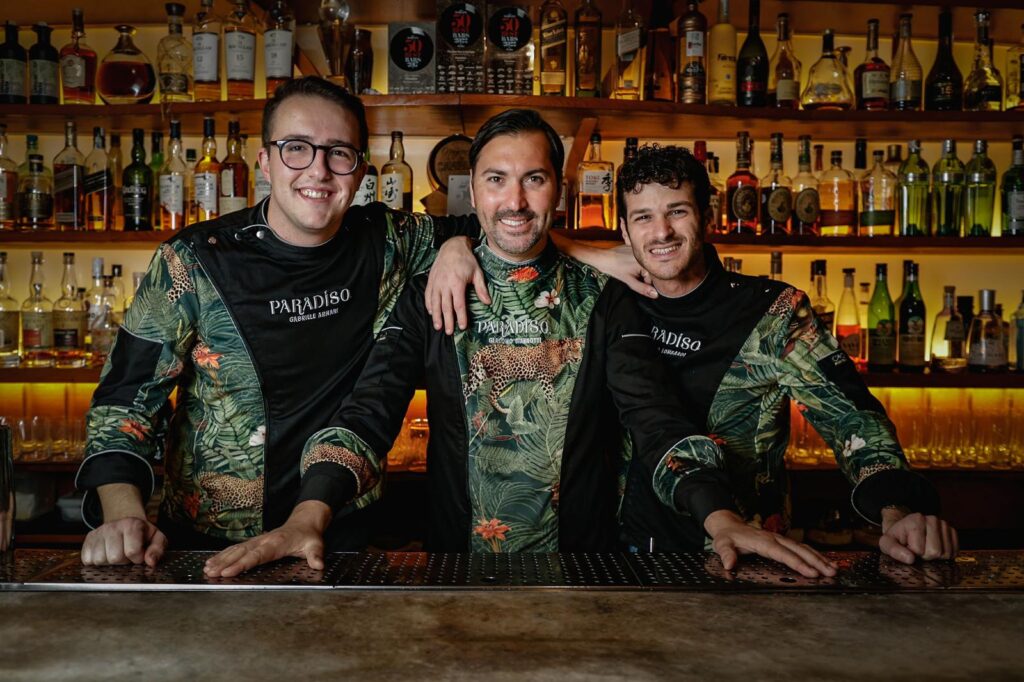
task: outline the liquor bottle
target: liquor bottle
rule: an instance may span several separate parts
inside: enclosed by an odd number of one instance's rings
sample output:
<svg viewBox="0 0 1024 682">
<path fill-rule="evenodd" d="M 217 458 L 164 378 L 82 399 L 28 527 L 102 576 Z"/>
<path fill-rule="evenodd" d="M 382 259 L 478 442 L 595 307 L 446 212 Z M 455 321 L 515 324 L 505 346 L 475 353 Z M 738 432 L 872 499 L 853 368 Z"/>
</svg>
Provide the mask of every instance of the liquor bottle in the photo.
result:
<svg viewBox="0 0 1024 682">
<path fill-rule="evenodd" d="M 103 366 L 114 344 L 119 326 L 115 314 L 116 305 L 112 279 L 111 275 L 102 275 L 101 280 L 101 287 L 97 302 L 90 302 L 89 319 L 92 326 L 90 330 L 92 342 L 90 349 L 89 364 L 93 366 Z"/>
<path fill-rule="evenodd" d="M 859 236 L 888 236 L 894 234 L 896 193 L 898 181 L 897 177 L 886 169 L 883 163 L 884 152 L 876 149 L 873 153 L 873 167 L 859 180 Z"/>
<path fill-rule="evenodd" d="M 125 308 L 126 291 L 123 276 L 123 266 L 119 264 L 112 264 L 111 269 L 111 285 L 113 292 L 115 304 L 112 309 L 114 314 L 115 319 L 119 325 L 123 319 L 123 312 Z"/>
<path fill-rule="evenodd" d="M 240 123 L 236 120 L 229 122 L 229 129 L 226 155 L 221 164 L 219 211 L 222 216 L 246 208 L 248 201 L 248 163 L 241 157 Z"/>
<path fill-rule="evenodd" d="M 868 334 L 867 325 L 871 294 L 871 282 L 859 282 L 858 308 L 861 325 L 861 345 L 863 362 L 860 369 L 866 369 L 868 342 Z"/>
<path fill-rule="evenodd" d="M 968 339 L 968 370 L 975 372 L 995 372 L 1004 371 L 1007 366 L 1006 347 L 1003 340 L 1004 330 L 1001 321 L 994 315 L 995 291 L 990 289 L 979 290 L 980 311 L 971 321 Z"/>
<path fill-rule="evenodd" d="M 83 12 L 80 8 L 73 8 L 72 13 L 72 26 L 71 41 L 61 49 L 59 57 L 63 99 L 63 104 L 95 104 L 95 84 L 97 64 L 97 53 L 83 41 L 85 36 Z"/>
<path fill-rule="evenodd" d="M 925 111 L 957 111 L 963 108 L 963 78 L 953 56 L 953 28 L 951 11 L 947 8 L 939 12 L 939 40 L 937 56 L 925 82 Z"/>
<path fill-rule="evenodd" d="M 963 218 L 963 200 L 965 176 L 963 163 L 957 158 L 955 140 L 948 139 L 943 142 L 943 155 L 936 163 L 932 172 L 934 184 L 932 194 L 932 232 L 933 236 L 955 237 L 962 236 L 961 222 Z"/>
<path fill-rule="evenodd" d="M 719 174 L 719 169 L 718 158 L 709 153 L 708 157 L 710 189 L 709 206 L 710 211 L 709 222 L 710 228 L 715 232 L 720 232 L 724 230 L 724 225 L 723 204 L 726 193 L 726 188 L 724 182 Z"/>
<path fill-rule="evenodd" d="M 760 181 L 760 221 L 762 234 L 789 234 L 791 230 L 791 221 L 793 209 L 792 180 L 783 171 L 783 133 L 772 133 L 771 138 L 770 171 Z"/>
<path fill-rule="evenodd" d="M 908 291 L 908 285 L 910 268 L 914 261 L 909 259 L 903 259 L 903 271 L 902 288 L 900 294 L 895 302 L 895 309 L 898 311 Z"/>
<path fill-rule="evenodd" d="M 879 262 L 876 266 L 876 282 L 869 306 L 868 317 L 868 370 L 874 372 L 885 372 L 892 371 L 895 365 L 896 351 L 895 310 L 887 285 L 887 265 Z"/>
<path fill-rule="evenodd" d="M 890 73 L 890 108 L 903 111 L 916 111 L 921 109 L 922 82 L 922 68 L 911 44 L 911 22 L 912 16 L 908 14 L 901 14 L 899 21 L 899 43 Z"/>
<path fill-rule="evenodd" d="M 834 149 L 831 153 L 831 168 L 819 178 L 818 187 L 820 206 L 820 235 L 825 236 L 855 236 L 857 223 L 856 191 L 858 187 L 853 175 L 842 167 L 842 152 Z"/>
<path fill-rule="evenodd" d="M 541 95 L 566 96 L 567 69 L 567 14 L 560 0 L 546 0 L 541 9 L 540 68 L 540 91 Z"/>
<path fill-rule="evenodd" d="M 155 93 L 157 81 L 155 70 L 146 55 L 136 47 L 132 39 L 135 33 L 135 28 L 129 25 L 117 25 L 116 29 L 119 33 L 118 41 L 114 48 L 104 57 L 98 68 L 97 84 L 100 97 L 106 104 L 148 104 Z"/>
<path fill-rule="evenodd" d="M 158 180 L 161 221 L 161 229 L 174 231 L 182 229 L 186 226 L 186 203 L 190 188 L 189 178 L 190 174 L 182 155 L 181 125 L 179 120 L 171 120 L 170 125 L 170 135 L 166 161 L 157 173 Z"/>
<path fill-rule="evenodd" d="M 822 55 L 810 69 L 807 84 L 801 96 L 801 104 L 805 110 L 847 110 L 853 106 L 853 95 L 849 88 L 846 70 L 837 57 L 834 48 L 834 36 L 831 29 L 825 29 L 822 38 Z"/>
<path fill-rule="evenodd" d="M 639 139 L 636 137 L 628 137 L 625 139 L 624 152 L 624 163 L 637 159 L 639 152 Z M 707 157 L 706 142 L 701 140 L 695 141 L 693 154 L 695 159 L 705 165 Z"/>
<path fill-rule="evenodd" d="M 270 195 L 271 191 L 271 184 L 269 180 L 263 173 L 261 169 L 259 158 L 258 157 L 252 172 L 253 182 L 253 195 L 252 204 L 254 206 Z M 367 172 L 368 177 L 372 170 L 373 178 L 373 186 L 374 200 L 376 200 L 377 188 L 377 170 L 374 166 L 369 165 Z M 367 160 L 369 157 L 369 152 L 367 151 Z M 361 191 L 363 188 L 363 184 L 361 184 Z M 363 183 L 366 182 L 365 177 Z"/>
<path fill-rule="evenodd" d="M 37 36 L 37 41 L 29 50 L 29 104 L 59 104 L 58 75 L 59 53 L 50 43 L 52 30 L 44 21 L 33 25 L 33 30 Z"/>
<path fill-rule="evenodd" d="M 770 279 L 774 281 L 782 281 L 782 271 L 783 273 L 782 263 L 783 255 L 781 251 L 772 251 L 770 255 Z"/>
<path fill-rule="evenodd" d="M 883 111 L 889 108 L 889 88 L 890 70 L 889 65 L 878 55 L 878 43 L 879 21 L 871 18 L 868 22 L 867 44 L 864 62 L 857 67 L 854 73 L 854 84 L 857 110 Z"/>
<path fill-rule="evenodd" d="M 862 330 L 856 295 L 854 289 L 855 268 L 844 268 L 844 288 L 836 314 L 836 337 L 840 347 L 858 366 L 864 364 L 862 341 Z"/>
<path fill-rule="evenodd" d="M 131 293 L 125 297 L 124 306 L 124 314 L 126 315 L 134 302 L 137 293 L 145 276 L 146 273 L 137 271 L 132 273 L 132 286 Z"/>
<path fill-rule="evenodd" d="M 19 175 L 18 201 L 19 211 L 19 223 L 22 228 L 33 230 L 50 229 L 53 225 L 53 195 L 52 191 L 53 183 L 52 178 L 43 164 L 43 157 L 38 154 L 30 154 L 28 172 Z"/>
<path fill-rule="evenodd" d="M 168 21 L 168 35 L 161 39 L 158 45 L 157 65 L 161 97 L 161 102 L 190 102 L 193 98 L 193 56 L 192 43 L 183 36 L 183 27 L 185 7 L 180 3 L 166 3 L 165 7 Z"/>
<path fill-rule="evenodd" d="M 643 98 L 647 57 L 646 31 L 641 17 L 633 11 L 631 0 L 623 0 L 623 9 L 616 26 L 616 56 L 613 91 L 610 98 L 637 101 Z"/>
<path fill-rule="evenodd" d="M 44 296 L 43 253 L 36 251 L 31 253 L 32 265 L 29 287 L 30 294 L 21 305 L 21 346 L 25 365 L 29 367 L 52 367 L 54 363 L 53 342 L 53 303 Z"/>
<path fill-rule="evenodd" d="M 852 171 L 855 181 L 859 181 L 864 178 L 867 173 L 867 138 L 856 138 L 855 143 L 855 151 L 854 170 Z"/>
<path fill-rule="evenodd" d="M 1012 165 L 1003 173 L 1001 189 L 1002 227 L 1001 236 L 1024 236 L 1024 145 L 1015 145 L 1012 158 Z"/>
<path fill-rule="evenodd" d="M 8 21 L 5 24 L 5 41 L 0 47 L 0 104 L 25 104 L 27 100 L 26 93 L 27 52 L 18 42 L 18 25 Z"/>
<path fill-rule="evenodd" d="M 686 11 L 680 18 L 678 23 L 679 39 L 678 76 L 680 102 L 691 104 L 704 104 L 706 100 L 707 78 L 707 58 L 705 41 L 708 28 L 706 16 L 699 12 L 699 0 L 687 0 Z"/>
<path fill-rule="evenodd" d="M 933 371 L 950 373 L 961 372 L 966 368 L 966 358 L 964 345 L 966 332 L 962 317 L 955 307 L 955 286 L 944 286 L 943 307 L 936 317 L 933 327 L 931 346 L 931 364 Z"/>
<path fill-rule="evenodd" d="M 769 77 L 767 95 L 768 105 L 788 109 L 798 109 L 800 105 L 800 86 L 801 64 L 797 58 L 791 39 L 788 13 L 780 13 L 777 18 L 777 45 L 769 64 Z"/>
<path fill-rule="evenodd" d="M 146 163 L 146 157 L 144 145 L 144 130 L 136 127 L 132 133 L 133 141 L 131 152 L 132 163 L 124 169 L 122 177 L 122 202 L 124 213 L 124 231 L 145 231 L 152 230 L 152 198 L 150 191 L 153 184 L 152 170 Z"/>
<path fill-rule="evenodd" d="M 1012 317 L 1015 336 L 1014 348 L 1016 353 L 1016 358 L 1015 369 L 1018 371 L 1024 371 L 1024 290 L 1022 290 L 1022 298 L 1021 303 L 1015 312 Z"/>
<path fill-rule="evenodd" d="M 903 162 L 902 153 L 902 146 L 898 144 L 890 144 L 886 146 L 886 152 L 885 169 L 894 175 L 898 175 Z"/>
<path fill-rule="evenodd" d="M 197 151 L 193 148 L 188 148 L 185 153 L 185 161 L 188 171 L 186 175 L 186 187 L 188 188 L 186 192 L 186 225 L 194 224 L 198 219 L 198 205 L 196 200 L 195 185 L 195 167 L 197 163 Z"/>
<path fill-rule="evenodd" d="M 377 168 L 371 163 L 369 149 L 365 153 L 365 161 L 367 165 L 367 171 L 362 180 L 360 186 L 353 199 L 352 204 L 358 206 L 367 205 L 378 200 L 378 184 L 379 178 Z"/>
<path fill-rule="evenodd" d="M 381 168 L 381 201 L 392 209 L 412 212 L 412 204 L 413 170 L 405 160 L 405 152 L 403 142 L 403 133 L 399 131 L 392 131 L 391 135 L 392 139 L 389 161 Z"/>
<path fill-rule="evenodd" d="M 599 97 L 601 93 L 602 70 L 601 66 L 602 44 L 602 14 L 592 0 L 583 0 L 574 14 L 575 46 L 576 50 L 574 88 L 576 97 Z"/>
<path fill-rule="evenodd" d="M 737 57 L 737 102 L 740 107 L 764 107 L 767 103 L 767 89 L 769 62 L 767 52 L 759 31 L 760 0 L 749 0 L 749 11 L 748 33 Z"/>
<path fill-rule="evenodd" d="M 193 179 L 194 198 L 196 206 L 196 221 L 200 222 L 214 219 L 221 214 L 218 203 L 219 193 L 219 183 L 221 166 L 216 157 L 215 120 L 211 117 L 204 117 L 204 136 L 202 142 L 202 156 L 194 166 Z"/>
<path fill-rule="evenodd" d="M 739 131 L 737 135 L 737 151 L 736 170 L 726 181 L 726 191 L 727 232 L 731 234 L 758 234 L 758 179 L 750 170 L 753 144 L 747 131 Z"/>
<path fill-rule="evenodd" d="M 1009 367 L 1010 357 L 1010 352 L 1009 343 L 1011 330 L 1010 325 L 1003 317 L 1003 305 L 997 302 L 994 307 L 994 314 L 999 321 L 1003 328 L 1003 341 Z"/>
<path fill-rule="evenodd" d="M 900 227 L 899 236 L 928 236 L 928 226 L 929 167 L 920 154 L 920 140 L 911 140 L 908 144 L 908 158 L 902 163 L 898 176 L 898 216 Z"/>
<path fill-rule="evenodd" d="M 225 67 L 227 79 L 227 97 L 228 101 L 239 100 L 250 100 L 254 98 L 256 34 L 257 30 L 255 20 L 248 6 L 248 0 L 232 0 L 234 8 L 226 17 L 223 30 L 224 38 Z"/>
<path fill-rule="evenodd" d="M 1024 24 L 1021 24 L 1021 39 L 1015 46 L 1008 50 L 1006 68 L 1006 110 L 1020 109 L 1024 108 Z M 2 95 L 0 95 L 0 101 L 2 101 Z M 1018 365 L 1021 358 L 1018 357 Z"/>
<path fill-rule="evenodd" d="M 87 312 L 87 325 L 85 341 L 86 351 L 90 358 L 90 364 L 94 364 L 91 360 L 93 349 L 93 339 L 92 335 L 102 317 L 102 305 L 104 258 L 95 256 L 92 260 L 91 273 L 91 285 L 84 295 L 85 308 Z"/>
<path fill-rule="evenodd" d="M 87 319 L 87 314 L 82 302 L 77 298 L 77 287 L 75 271 L 75 253 L 64 252 L 63 257 L 64 270 L 61 285 L 62 294 L 53 304 L 53 341 L 56 366 L 64 368 L 85 367 L 86 357 L 84 348 Z"/>
<path fill-rule="evenodd" d="M 293 70 L 295 19 L 292 9 L 287 0 L 274 0 L 266 15 L 266 28 L 264 32 L 264 56 L 266 83 L 266 97 L 270 98 L 278 87 L 292 78 Z M 370 87 L 368 81 L 362 89 Z M 356 95 L 362 91 L 356 88 Z"/>
<path fill-rule="evenodd" d="M 658 101 L 675 102 L 680 98 L 678 69 L 679 55 L 685 52 L 684 39 L 677 39 L 676 32 L 679 20 L 673 20 L 671 3 L 655 3 L 651 11 L 649 29 L 646 34 L 647 56 L 643 99 L 649 101 Z"/>
<path fill-rule="evenodd" d="M 729 18 L 729 0 L 719 0 L 717 23 L 711 27 L 708 36 L 708 103 L 716 105 L 735 106 L 737 99 L 737 35 L 735 27 L 731 25 Z"/>
<path fill-rule="evenodd" d="M 811 151 L 810 136 L 804 135 L 799 138 L 798 174 L 793 180 L 794 204 L 792 233 L 799 235 L 818 235 L 820 231 L 820 198 L 818 192 L 818 182 L 816 177 L 811 171 Z"/>
<path fill-rule="evenodd" d="M 907 289 L 899 308 L 898 365 L 901 372 L 923 372 L 925 364 L 925 336 L 926 314 L 925 306 L 918 282 L 918 263 L 912 263 L 908 274 Z"/>
<path fill-rule="evenodd" d="M 17 220 L 18 164 L 7 154 L 8 148 L 8 140 L 6 134 L 6 124 L 0 122 L 0 230 L 13 228 Z"/>
<path fill-rule="evenodd" d="M 812 282 L 813 288 L 810 303 L 815 314 L 830 333 L 835 333 L 835 305 L 829 298 L 827 292 L 827 260 L 814 260 L 811 265 Z"/>
<path fill-rule="evenodd" d="M 989 38 L 989 24 L 990 14 L 988 10 L 979 9 L 975 14 L 977 38 L 974 48 L 973 66 L 964 83 L 963 102 L 964 109 L 970 111 L 998 111 L 1002 109 L 1003 91 L 1003 83 L 1001 75 L 994 65 L 992 57 L 992 42 Z"/>
<path fill-rule="evenodd" d="M 968 237 L 991 237 L 996 193 L 997 169 L 987 154 L 987 141 L 977 139 L 974 144 L 974 153 L 966 168 L 965 202 L 964 213 L 964 231 Z"/>
<path fill-rule="evenodd" d="M 194 87 L 194 98 L 196 102 L 219 101 L 221 97 L 220 70 L 220 38 L 222 19 L 213 9 L 213 0 L 201 0 L 202 7 L 195 17 L 192 39 Z"/>
<path fill-rule="evenodd" d="M 10 293 L 9 282 L 7 276 L 7 252 L 0 252 L 0 367 L 17 367 L 21 361 L 19 349 L 20 306 Z"/>
<path fill-rule="evenodd" d="M 123 173 L 123 160 L 119 133 L 110 133 L 110 147 L 108 155 L 109 172 L 112 179 L 114 190 L 112 200 L 113 215 L 112 230 L 124 230 L 123 221 L 122 187 Z"/>
<path fill-rule="evenodd" d="M 110 173 L 109 162 L 105 149 L 105 135 L 103 127 L 93 127 L 93 149 L 85 160 L 85 174 L 84 179 L 86 218 L 86 230 L 99 231 L 112 229 L 114 217 L 114 184 Z"/>
<path fill-rule="evenodd" d="M 54 201 L 58 230 L 73 230 L 84 229 L 86 225 L 86 214 L 84 181 L 85 171 L 85 158 L 77 147 L 77 136 L 74 121 L 66 121 L 65 126 L 65 146 L 54 159 Z"/>
<path fill-rule="evenodd" d="M 615 219 L 614 190 L 614 166 L 612 162 L 601 159 L 601 135 L 595 131 L 591 136 L 587 151 L 577 170 L 578 187 L 575 210 L 575 221 L 576 229 L 585 229 L 592 228 L 608 230 L 616 230 L 618 225 Z"/>
<path fill-rule="evenodd" d="M 151 131 L 151 153 L 149 166 L 153 183 L 150 189 L 150 201 L 152 213 L 151 218 L 151 223 L 154 230 L 162 230 L 161 219 L 162 221 L 159 176 L 165 162 L 162 143 L 162 133 L 158 131 Z"/>
</svg>

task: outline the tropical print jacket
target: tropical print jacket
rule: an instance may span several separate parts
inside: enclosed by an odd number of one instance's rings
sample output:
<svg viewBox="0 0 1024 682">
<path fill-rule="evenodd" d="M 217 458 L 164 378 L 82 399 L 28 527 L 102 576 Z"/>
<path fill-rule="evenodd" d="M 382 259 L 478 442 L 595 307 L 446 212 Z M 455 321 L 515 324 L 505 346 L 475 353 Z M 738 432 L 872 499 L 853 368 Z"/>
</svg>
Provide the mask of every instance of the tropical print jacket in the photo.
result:
<svg viewBox="0 0 1024 682">
<path fill-rule="evenodd" d="M 664 298 L 639 302 L 650 319 L 648 329 L 673 375 L 677 396 L 700 417 L 702 425 L 724 452 L 732 507 L 752 523 L 783 534 L 790 526 L 787 474 L 783 460 L 789 440 L 790 399 L 796 401 L 799 409 L 834 451 L 840 470 L 854 487 L 851 499 L 854 509 L 865 518 L 878 524 L 882 505 L 897 504 L 921 511 L 936 509 L 937 497 L 925 479 L 911 472 L 883 407 L 869 392 L 851 360 L 813 312 L 805 293 L 787 284 L 725 272 L 713 246 L 704 245 L 709 274 L 697 289 L 678 299 Z M 622 511 L 623 536 L 628 545 L 658 551 L 699 550 L 706 542 L 702 524 L 683 511 L 677 515 L 665 508 L 645 485 L 642 467 L 631 466 Z"/>
<path fill-rule="evenodd" d="M 310 437 L 303 452 L 303 486 L 327 490 L 324 481 L 333 480 L 348 493 L 330 497 L 335 506 L 348 495 L 370 496 L 381 478 L 386 454 L 399 430 L 407 404 L 421 375 L 426 377 L 430 431 L 427 462 L 430 500 L 427 547 L 436 551 L 527 552 L 603 550 L 614 547 L 623 423 L 632 435 L 649 484 L 654 480 L 667 499 L 691 476 L 721 468 L 720 451 L 709 438 L 698 435 L 666 384 L 645 320 L 627 288 L 560 254 L 550 243 L 536 261 L 512 264 L 497 257 L 485 244 L 476 250 L 493 303 L 485 305 L 470 291 L 470 327 L 450 337 L 433 329 L 422 301 L 423 279 L 414 280 L 385 326 L 357 384 L 328 427 Z"/>
<path fill-rule="evenodd" d="M 86 522 L 96 526 L 103 518 L 93 489 L 102 484 L 120 482 L 136 484 L 147 498 L 153 492 L 153 462 L 162 457 L 165 471 L 161 516 L 207 536 L 238 542 L 281 524 L 293 508 L 299 492 L 299 459 L 305 438 L 323 426 L 354 383 L 375 337 L 395 304 L 409 275 L 427 270 L 434 259 L 437 244 L 451 234 L 479 229 L 471 222 L 447 222 L 439 228 L 430 217 L 394 212 L 379 204 L 350 208 L 339 233 L 326 244 L 310 248 L 295 247 L 277 238 L 266 223 L 266 203 L 188 228 L 160 245 L 121 328 L 89 410 L 86 455 L 76 482 L 86 493 Z M 354 506 L 362 506 L 378 492 L 372 488 Z M 172 413 L 167 399 L 176 388 L 176 404 Z"/>
</svg>

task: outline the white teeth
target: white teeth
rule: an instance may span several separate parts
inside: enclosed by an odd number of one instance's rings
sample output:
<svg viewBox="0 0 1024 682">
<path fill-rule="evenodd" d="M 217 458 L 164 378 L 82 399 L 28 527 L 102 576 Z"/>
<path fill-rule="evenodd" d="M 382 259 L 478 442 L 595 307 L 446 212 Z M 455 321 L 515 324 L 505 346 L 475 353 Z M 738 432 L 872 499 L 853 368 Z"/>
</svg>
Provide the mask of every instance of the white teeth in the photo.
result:
<svg viewBox="0 0 1024 682">
<path fill-rule="evenodd" d="M 652 253 L 658 255 L 665 255 L 674 252 L 679 247 L 675 246 L 670 247 L 656 248 L 650 250 Z"/>
<path fill-rule="evenodd" d="M 323 199 L 328 196 L 328 192 L 321 192 L 313 190 L 307 189 L 300 190 L 300 194 L 305 197 L 315 199 Z"/>
</svg>

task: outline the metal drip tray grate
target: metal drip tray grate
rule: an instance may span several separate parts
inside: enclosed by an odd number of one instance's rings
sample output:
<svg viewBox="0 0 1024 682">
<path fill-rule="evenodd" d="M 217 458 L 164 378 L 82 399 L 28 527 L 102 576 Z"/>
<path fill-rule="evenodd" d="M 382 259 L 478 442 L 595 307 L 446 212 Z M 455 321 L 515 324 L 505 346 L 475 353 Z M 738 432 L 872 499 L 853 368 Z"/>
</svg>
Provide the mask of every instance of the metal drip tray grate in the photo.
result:
<svg viewBox="0 0 1024 682">
<path fill-rule="evenodd" d="M 18 550 L 0 554 L 0 590 L 25 583 L 42 574 L 57 568 L 63 564 L 78 565 L 78 553 L 61 550 Z"/>
<path fill-rule="evenodd" d="M 976 551 L 962 553 L 952 562 L 937 562 L 920 565 L 918 569 L 931 580 L 950 590 L 1004 590 L 1009 589 L 1024 590 L 1024 561 L 1020 552 L 1010 551 Z"/>
</svg>

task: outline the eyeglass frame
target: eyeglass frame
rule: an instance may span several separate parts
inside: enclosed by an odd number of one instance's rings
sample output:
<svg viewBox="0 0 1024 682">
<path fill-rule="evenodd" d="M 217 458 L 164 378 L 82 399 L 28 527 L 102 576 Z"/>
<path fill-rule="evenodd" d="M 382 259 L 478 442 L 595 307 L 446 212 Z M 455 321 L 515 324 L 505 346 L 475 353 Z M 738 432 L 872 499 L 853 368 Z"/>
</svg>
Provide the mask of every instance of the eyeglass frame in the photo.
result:
<svg viewBox="0 0 1024 682">
<path fill-rule="evenodd" d="M 339 176 L 345 176 L 350 175 L 357 171 L 365 160 L 365 152 L 357 147 L 346 143 L 330 145 L 319 145 L 304 139 L 298 138 L 287 138 L 285 139 L 268 141 L 268 146 L 273 145 L 278 149 L 281 162 L 288 168 L 292 170 L 305 170 L 315 163 L 318 151 L 323 151 L 326 157 L 330 150 L 336 148 L 343 148 L 350 149 L 357 153 L 358 160 L 354 167 L 350 171 L 343 173 L 336 172 L 330 167 L 329 160 L 327 166 L 328 170 L 334 175 Z M 296 168 L 289 165 L 283 158 L 283 146 L 291 142 L 301 142 L 308 145 L 313 148 L 314 152 L 309 164 L 300 168 Z"/>
</svg>

